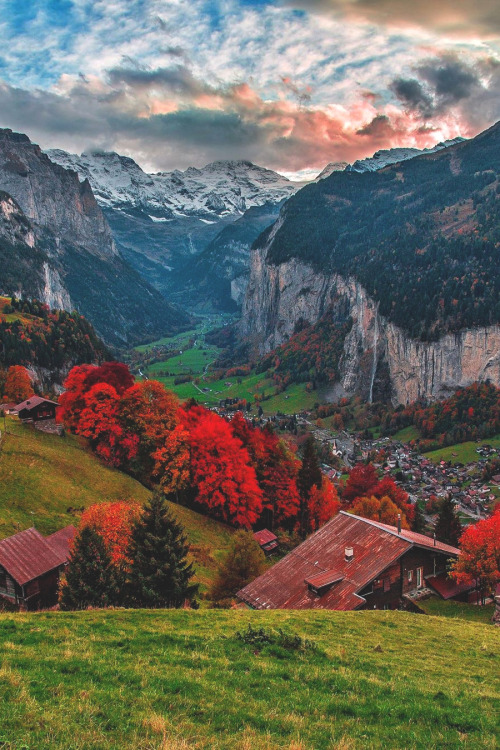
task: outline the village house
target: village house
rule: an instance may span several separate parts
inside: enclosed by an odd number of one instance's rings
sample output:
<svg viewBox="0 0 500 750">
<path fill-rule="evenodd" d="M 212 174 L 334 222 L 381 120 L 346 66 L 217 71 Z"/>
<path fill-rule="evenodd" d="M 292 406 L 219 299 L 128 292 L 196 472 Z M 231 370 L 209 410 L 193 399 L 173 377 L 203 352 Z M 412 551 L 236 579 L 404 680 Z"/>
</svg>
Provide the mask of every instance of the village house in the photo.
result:
<svg viewBox="0 0 500 750">
<path fill-rule="evenodd" d="M 460 553 L 458 549 L 421 534 L 373 521 L 342 511 L 270 569 L 236 594 L 240 600 L 255 609 L 322 609 L 337 610 L 376 609 L 395 609 L 409 604 L 424 588 L 429 587 L 445 598 L 466 598 L 472 586 L 458 586 L 447 575 L 447 565 L 450 558 L 456 558 Z"/>
<path fill-rule="evenodd" d="M 76 532 L 75 526 L 68 526 L 45 538 L 36 528 L 31 528 L 0 541 L 0 604 L 22 609 L 30 610 L 49 607 L 56 604 L 60 574 L 68 562 L 70 551 L 70 544 Z"/>
<path fill-rule="evenodd" d="M 58 406 L 56 402 L 37 396 L 33 396 L 16 406 L 15 411 L 22 421 L 31 420 L 35 422 L 46 420 L 55 420 L 56 414 L 56 410 Z"/>
</svg>

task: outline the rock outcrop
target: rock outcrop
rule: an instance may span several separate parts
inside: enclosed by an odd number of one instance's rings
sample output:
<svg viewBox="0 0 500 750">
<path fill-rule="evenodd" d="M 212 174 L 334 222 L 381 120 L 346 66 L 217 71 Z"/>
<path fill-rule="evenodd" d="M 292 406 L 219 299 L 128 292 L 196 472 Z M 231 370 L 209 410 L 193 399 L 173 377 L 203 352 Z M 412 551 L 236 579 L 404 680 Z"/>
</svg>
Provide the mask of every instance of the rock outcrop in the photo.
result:
<svg viewBox="0 0 500 750">
<path fill-rule="evenodd" d="M 421 397 L 432 399 L 444 397 L 457 388 L 488 379 L 500 387 L 500 325 L 471 329 L 444 335 L 438 341 L 424 342 L 411 339 L 403 330 L 380 315 L 377 304 L 357 280 L 334 274 L 321 274 L 295 258 L 276 266 L 266 263 L 267 249 L 278 226 L 278 222 L 265 247 L 253 251 L 250 280 L 243 306 L 243 316 L 240 325 L 240 337 L 249 342 L 255 354 L 267 353 L 291 337 L 300 322 L 313 324 L 327 313 L 340 322 L 350 317 L 354 323 L 345 340 L 340 368 L 342 390 L 349 394 L 358 393 L 370 401 L 389 388 L 393 403 L 410 403 Z"/>
<path fill-rule="evenodd" d="M 74 307 L 93 323 L 97 331 L 109 344 L 122 346 L 175 331 L 188 322 L 188 317 L 168 303 L 162 295 L 139 276 L 118 253 L 108 224 L 87 180 L 80 182 L 77 173 L 57 165 L 24 135 L 0 129 L 0 292 L 37 298 L 52 307 L 70 310 Z"/>
</svg>

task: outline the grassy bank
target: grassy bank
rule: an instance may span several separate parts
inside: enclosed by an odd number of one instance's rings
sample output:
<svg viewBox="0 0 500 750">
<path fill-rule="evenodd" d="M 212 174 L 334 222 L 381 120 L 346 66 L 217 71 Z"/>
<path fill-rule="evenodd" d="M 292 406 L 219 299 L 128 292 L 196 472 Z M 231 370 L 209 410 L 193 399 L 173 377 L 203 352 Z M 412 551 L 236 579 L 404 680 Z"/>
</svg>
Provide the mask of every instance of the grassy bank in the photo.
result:
<svg viewBox="0 0 500 750">
<path fill-rule="evenodd" d="M 218 750 L 271 750 L 321 750 L 369 748 L 495 748 L 498 735 L 499 663 L 498 633 L 494 627 L 402 613 L 252 612 L 199 612 L 98 611 L 82 613 L 48 613 L 0 617 L 0 739 L 9 750 L 98 750 L 187 750 L 191 748 Z M 295 652 L 278 645 L 250 645 L 237 639 L 236 631 L 245 629 L 249 623 L 267 628 L 281 628 L 312 640 L 316 648 Z"/>
<path fill-rule="evenodd" d="M 151 494 L 144 486 L 124 473 L 104 465 L 87 449 L 84 442 L 68 434 L 63 438 L 30 429 L 15 419 L 7 419 L 7 430 L 0 454 L 0 539 L 32 526 L 47 535 L 69 524 L 78 524 L 79 509 L 101 501 L 132 500 L 144 503 Z M 221 556 L 229 545 L 231 533 L 226 526 L 179 505 L 169 504 L 172 510 L 185 529 L 191 548 L 197 571 L 197 580 L 206 585 L 213 577 Z"/>
</svg>

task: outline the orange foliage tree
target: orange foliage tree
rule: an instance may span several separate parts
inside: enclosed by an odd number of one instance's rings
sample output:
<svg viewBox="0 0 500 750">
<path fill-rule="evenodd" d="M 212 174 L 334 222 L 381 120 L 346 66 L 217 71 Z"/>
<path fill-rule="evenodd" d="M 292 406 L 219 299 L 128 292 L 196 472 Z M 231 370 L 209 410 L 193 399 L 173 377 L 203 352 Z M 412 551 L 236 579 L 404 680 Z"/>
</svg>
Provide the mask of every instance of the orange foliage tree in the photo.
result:
<svg viewBox="0 0 500 750">
<path fill-rule="evenodd" d="M 323 475 L 321 486 L 314 485 L 309 493 L 308 515 L 310 530 L 314 531 L 318 529 L 339 512 L 340 504 L 335 487 L 327 477 Z"/>
<path fill-rule="evenodd" d="M 500 581 L 500 508 L 488 519 L 480 521 L 476 525 L 471 525 L 463 532 L 459 543 L 461 554 L 453 563 L 451 574 L 459 583 L 469 583 L 474 581 L 483 602 L 487 594 L 493 594 L 496 586 Z"/>
<path fill-rule="evenodd" d="M 80 530 L 89 527 L 98 533 L 102 538 L 113 563 L 119 567 L 127 567 L 130 561 L 127 554 L 131 535 L 132 526 L 139 517 L 141 512 L 141 506 L 135 502 L 116 501 L 118 502 L 106 502 L 92 505 L 83 512 L 80 521 Z"/>
<path fill-rule="evenodd" d="M 389 525 L 396 526 L 398 521 L 398 515 L 401 515 L 401 526 L 405 529 L 409 529 L 408 521 L 404 513 L 400 509 L 389 497 L 385 496 L 380 498 L 373 496 L 358 498 L 351 507 L 352 512 L 356 515 L 369 519 L 378 521 Z"/>
<path fill-rule="evenodd" d="M 30 376 L 26 368 L 22 366 L 14 365 L 8 369 L 4 387 L 4 396 L 6 400 L 11 401 L 18 404 L 29 398 L 33 393 L 33 389 Z"/>
</svg>

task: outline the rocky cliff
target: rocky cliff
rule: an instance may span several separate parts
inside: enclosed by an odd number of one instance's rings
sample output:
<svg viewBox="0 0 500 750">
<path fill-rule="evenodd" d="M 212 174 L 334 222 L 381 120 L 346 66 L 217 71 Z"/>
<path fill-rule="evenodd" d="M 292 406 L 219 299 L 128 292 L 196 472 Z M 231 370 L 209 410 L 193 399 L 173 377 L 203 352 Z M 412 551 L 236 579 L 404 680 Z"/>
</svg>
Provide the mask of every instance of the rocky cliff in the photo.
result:
<svg viewBox="0 0 500 750">
<path fill-rule="evenodd" d="M 56 164 L 24 135 L 0 129 L 0 292 L 35 297 L 52 307 L 69 310 L 74 307 L 92 322 L 99 333 L 108 343 L 121 346 L 174 331 L 187 322 L 187 316 L 172 306 L 133 270 L 117 251 L 109 226 L 87 180 L 80 182 L 77 174 Z"/>
<path fill-rule="evenodd" d="M 480 327 L 442 336 L 437 342 L 423 342 L 412 339 L 400 328 L 379 313 L 378 305 L 355 279 L 335 274 L 322 274 L 295 258 L 276 266 L 266 263 L 267 249 L 273 238 L 271 233 L 267 245 L 253 252 L 250 281 L 243 307 L 243 316 L 240 326 L 241 337 L 250 342 L 255 354 L 267 353 L 291 337 L 300 322 L 313 324 L 326 314 L 341 322 L 350 317 L 354 323 L 344 342 L 344 350 L 340 365 L 340 390 L 347 394 L 359 393 L 369 401 L 388 391 L 394 403 L 410 403 L 421 397 L 433 399 L 446 396 L 456 388 L 487 379 L 500 387 L 500 326 Z"/>
</svg>

